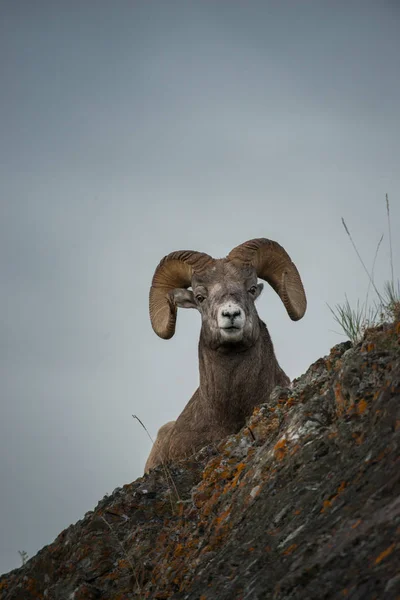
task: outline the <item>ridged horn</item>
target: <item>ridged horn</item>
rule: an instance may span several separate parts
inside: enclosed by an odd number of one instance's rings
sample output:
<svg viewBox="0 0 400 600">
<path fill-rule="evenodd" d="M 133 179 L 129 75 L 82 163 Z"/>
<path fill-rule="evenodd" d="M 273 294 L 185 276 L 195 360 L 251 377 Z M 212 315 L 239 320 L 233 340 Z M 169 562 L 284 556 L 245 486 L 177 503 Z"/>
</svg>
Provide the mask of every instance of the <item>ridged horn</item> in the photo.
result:
<svg viewBox="0 0 400 600">
<path fill-rule="evenodd" d="M 234 248 L 229 254 L 227 258 L 232 261 L 236 261 L 245 264 L 252 265 L 256 270 L 258 277 L 268 282 L 280 297 L 287 311 L 290 318 L 295 321 L 302 318 L 306 310 L 307 302 L 303 285 L 298 270 L 283 247 L 274 241 L 263 238 L 258 238 L 246 242 Z"/>
<path fill-rule="evenodd" d="M 190 288 L 193 272 L 199 272 L 209 265 L 213 260 L 210 256 L 204 253 L 192 251 L 176 251 L 169 254 L 162 259 L 155 271 L 150 289 L 149 302 L 150 318 L 153 329 L 158 336 L 164 339 L 170 339 L 174 334 L 176 321 L 177 307 L 170 296 L 170 292 L 176 288 Z"/>
</svg>

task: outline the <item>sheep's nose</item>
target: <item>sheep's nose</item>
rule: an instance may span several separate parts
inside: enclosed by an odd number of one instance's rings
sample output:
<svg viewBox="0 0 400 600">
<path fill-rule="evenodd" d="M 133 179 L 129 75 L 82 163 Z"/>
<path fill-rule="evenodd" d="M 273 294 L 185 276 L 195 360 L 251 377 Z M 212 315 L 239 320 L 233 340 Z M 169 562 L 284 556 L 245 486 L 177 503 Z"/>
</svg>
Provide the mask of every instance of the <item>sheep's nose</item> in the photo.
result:
<svg viewBox="0 0 400 600">
<path fill-rule="evenodd" d="M 236 319 L 235 318 L 241 315 L 241 311 L 239 309 L 235 308 L 236 309 L 226 309 L 222 311 L 222 316 L 225 317 L 229 318 L 232 322 Z"/>
</svg>

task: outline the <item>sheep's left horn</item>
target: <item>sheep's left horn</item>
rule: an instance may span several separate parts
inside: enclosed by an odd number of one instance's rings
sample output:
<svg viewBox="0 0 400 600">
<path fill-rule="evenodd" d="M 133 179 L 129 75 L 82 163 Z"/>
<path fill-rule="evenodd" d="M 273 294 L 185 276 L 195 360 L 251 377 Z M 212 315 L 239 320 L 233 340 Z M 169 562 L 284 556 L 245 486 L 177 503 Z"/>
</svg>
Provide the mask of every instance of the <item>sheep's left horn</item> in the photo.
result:
<svg viewBox="0 0 400 600">
<path fill-rule="evenodd" d="M 236 261 L 253 266 L 256 270 L 257 276 L 268 282 L 279 295 L 288 313 L 289 317 L 293 320 L 298 320 L 302 318 L 306 310 L 307 302 L 302 282 L 298 270 L 283 247 L 274 241 L 263 238 L 248 241 L 234 248 L 229 254 L 227 258 L 232 261 Z"/>
<path fill-rule="evenodd" d="M 198 272 L 207 266 L 213 259 L 208 254 L 192 251 L 177 251 L 171 253 L 163 258 L 156 269 L 152 280 L 152 284 L 150 290 L 149 305 L 151 322 L 153 329 L 158 336 L 165 339 L 169 339 L 174 335 L 175 329 L 177 308 L 170 295 L 171 291 L 176 288 L 190 288 L 193 272 Z"/>
</svg>

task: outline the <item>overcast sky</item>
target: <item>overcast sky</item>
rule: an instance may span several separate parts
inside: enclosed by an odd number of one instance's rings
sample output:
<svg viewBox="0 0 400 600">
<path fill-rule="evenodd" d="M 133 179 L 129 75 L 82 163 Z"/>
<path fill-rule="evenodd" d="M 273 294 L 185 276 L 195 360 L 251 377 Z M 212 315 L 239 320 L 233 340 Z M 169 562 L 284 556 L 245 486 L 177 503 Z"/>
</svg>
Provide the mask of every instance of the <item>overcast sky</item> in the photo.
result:
<svg viewBox="0 0 400 600">
<path fill-rule="evenodd" d="M 340 222 L 344 216 L 367 264 L 371 264 L 379 237 L 386 229 L 385 192 L 391 200 L 393 232 L 399 227 L 400 169 L 400 8 L 397 1 L 228 0 L 107 1 L 3 0 L 0 5 L 0 322 L 1 400 L 0 437 L 0 573 L 20 565 L 18 549 L 33 554 L 94 506 L 103 495 L 141 475 L 151 443 L 131 414 L 138 414 L 153 435 L 164 422 L 176 418 L 198 385 L 197 348 L 200 320 L 196 311 L 179 311 L 176 336 L 167 342 L 154 335 L 148 317 L 148 287 L 157 262 L 171 250 L 192 249 L 222 257 L 234 246 L 256 236 L 280 241 L 298 266 L 308 295 L 308 312 L 302 321 L 293 324 L 276 294 L 267 285 L 257 305 L 270 330 L 279 361 L 291 378 L 301 375 L 309 365 L 341 340 L 326 304 L 364 298 L 368 282 Z M 387 234 L 378 259 L 377 282 L 381 284 L 389 275 Z M 400 267 L 400 243 L 394 234 L 394 266 Z"/>
</svg>

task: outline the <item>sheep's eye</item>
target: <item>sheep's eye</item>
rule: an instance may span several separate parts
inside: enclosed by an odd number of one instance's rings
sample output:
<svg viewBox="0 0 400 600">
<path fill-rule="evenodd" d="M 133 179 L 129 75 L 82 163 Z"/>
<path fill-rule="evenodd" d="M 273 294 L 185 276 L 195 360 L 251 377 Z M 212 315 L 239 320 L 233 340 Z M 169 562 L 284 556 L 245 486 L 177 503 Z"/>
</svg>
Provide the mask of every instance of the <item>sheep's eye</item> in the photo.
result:
<svg viewBox="0 0 400 600">
<path fill-rule="evenodd" d="M 253 286 L 249 289 L 249 293 L 253 295 L 255 295 L 257 291 L 257 286 Z"/>
<path fill-rule="evenodd" d="M 204 299 L 204 296 L 203 296 L 199 294 L 195 296 L 197 297 L 196 298 L 199 303 L 202 303 Z"/>
</svg>

